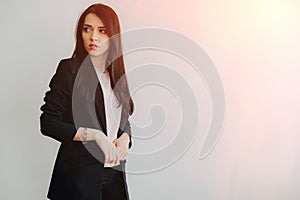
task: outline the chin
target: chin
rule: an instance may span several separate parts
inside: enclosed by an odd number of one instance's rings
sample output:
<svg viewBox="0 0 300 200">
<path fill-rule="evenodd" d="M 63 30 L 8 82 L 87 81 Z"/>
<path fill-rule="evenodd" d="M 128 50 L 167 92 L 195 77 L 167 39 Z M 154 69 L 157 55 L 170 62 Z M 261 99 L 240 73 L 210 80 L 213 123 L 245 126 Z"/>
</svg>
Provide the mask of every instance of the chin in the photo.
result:
<svg viewBox="0 0 300 200">
<path fill-rule="evenodd" d="M 89 54 L 91 56 L 99 56 L 107 52 L 108 51 L 90 51 Z"/>
<path fill-rule="evenodd" d="M 89 52 L 89 55 L 92 56 L 96 56 L 101 55 L 99 53 L 91 52 Z"/>
</svg>

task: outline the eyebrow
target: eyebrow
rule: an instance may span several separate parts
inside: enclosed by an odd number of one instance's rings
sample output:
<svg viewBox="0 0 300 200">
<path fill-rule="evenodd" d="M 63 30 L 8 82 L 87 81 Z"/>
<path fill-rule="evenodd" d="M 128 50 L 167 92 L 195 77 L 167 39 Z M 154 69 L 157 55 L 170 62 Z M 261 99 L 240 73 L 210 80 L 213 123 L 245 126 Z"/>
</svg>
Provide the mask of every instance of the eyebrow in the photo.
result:
<svg viewBox="0 0 300 200">
<path fill-rule="evenodd" d="M 83 26 L 85 26 L 92 27 L 92 26 L 88 24 L 84 24 Z M 97 27 L 100 28 L 107 28 L 104 26 L 99 26 L 101 27 Z"/>
</svg>

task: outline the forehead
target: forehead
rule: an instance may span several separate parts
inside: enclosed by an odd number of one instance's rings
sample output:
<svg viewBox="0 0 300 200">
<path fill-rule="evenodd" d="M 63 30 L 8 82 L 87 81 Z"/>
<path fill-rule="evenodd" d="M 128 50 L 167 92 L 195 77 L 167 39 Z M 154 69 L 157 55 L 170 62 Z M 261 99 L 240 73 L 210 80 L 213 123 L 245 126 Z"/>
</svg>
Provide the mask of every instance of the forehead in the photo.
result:
<svg viewBox="0 0 300 200">
<path fill-rule="evenodd" d="M 86 24 L 97 27 L 102 26 L 104 26 L 104 24 L 100 18 L 95 14 L 93 13 L 88 13 L 90 14 L 86 15 L 84 22 L 84 24 Z"/>
</svg>

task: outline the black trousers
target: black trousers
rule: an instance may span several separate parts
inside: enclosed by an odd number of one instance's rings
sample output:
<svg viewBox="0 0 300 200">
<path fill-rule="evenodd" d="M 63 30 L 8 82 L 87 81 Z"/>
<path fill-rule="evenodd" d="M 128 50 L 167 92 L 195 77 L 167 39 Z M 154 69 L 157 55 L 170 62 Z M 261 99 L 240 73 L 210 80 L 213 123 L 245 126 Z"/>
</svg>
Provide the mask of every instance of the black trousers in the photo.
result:
<svg viewBox="0 0 300 200">
<path fill-rule="evenodd" d="M 127 200 L 126 195 L 126 191 L 125 187 L 126 182 L 124 180 L 122 172 L 123 174 L 123 172 L 113 168 L 109 167 L 105 167 L 104 170 L 102 178 L 102 188 L 101 193 L 102 195 L 101 200 Z"/>
<path fill-rule="evenodd" d="M 100 197 L 96 199 L 99 200 L 129 200 L 129 196 L 127 190 L 127 183 L 123 175 L 123 172 L 120 165 L 117 166 L 111 167 L 105 167 L 103 170 L 101 186 Z M 56 198 L 51 198 L 51 200 L 62 200 Z M 65 197 L 63 200 L 66 200 Z"/>
</svg>

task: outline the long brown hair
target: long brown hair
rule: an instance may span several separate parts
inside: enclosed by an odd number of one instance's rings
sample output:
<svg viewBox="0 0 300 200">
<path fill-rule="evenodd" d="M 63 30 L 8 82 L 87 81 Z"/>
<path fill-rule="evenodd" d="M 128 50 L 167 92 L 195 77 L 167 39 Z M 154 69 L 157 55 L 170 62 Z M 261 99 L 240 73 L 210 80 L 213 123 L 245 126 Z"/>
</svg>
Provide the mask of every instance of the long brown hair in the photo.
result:
<svg viewBox="0 0 300 200">
<path fill-rule="evenodd" d="M 107 67 L 111 81 L 111 86 L 116 96 L 116 97 L 130 115 L 134 112 L 134 104 L 129 92 L 127 80 L 125 72 L 121 41 L 120 32 L 120 25 L 118 17 L 114 10 L 108 6 L 103 4 L 98 3 L 90 6 L 82 13 L 79 19 L 77 24 L 76 35 L 76 45 L 72 57 L 78 59 L 81 64 L 88 54 L 83 45 L 82 33 L 85 17 L 90 13 L 96 14 L 102 21 L 106 27 L 107 33 L 110 38 L 114 36 L 110 43 L 109 53 L 107 59 Z M 118 84 L 116 88 L 116 84 Z"/>
</svg>

